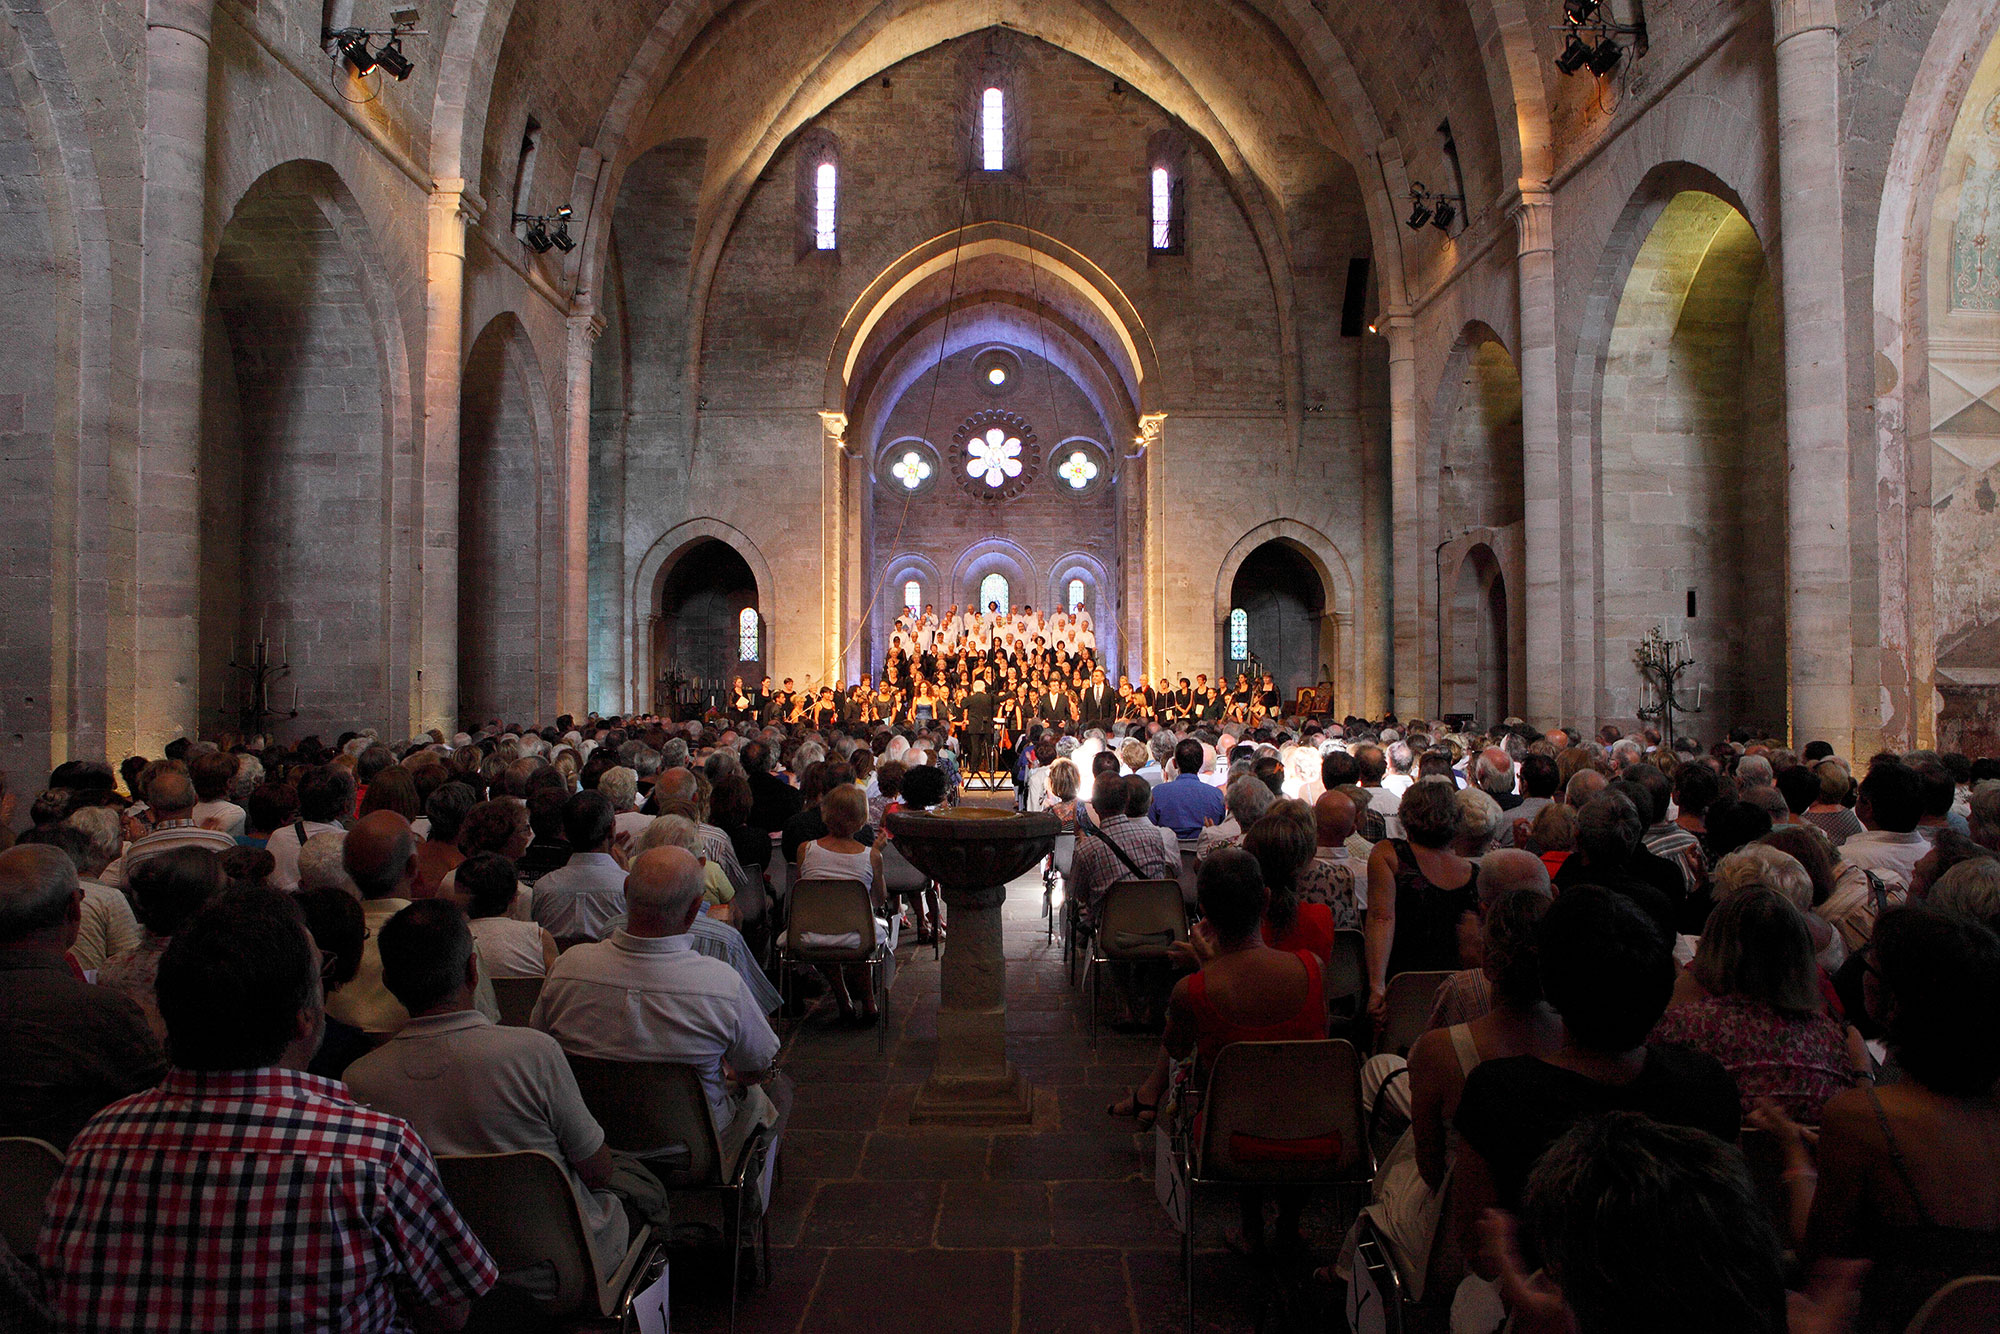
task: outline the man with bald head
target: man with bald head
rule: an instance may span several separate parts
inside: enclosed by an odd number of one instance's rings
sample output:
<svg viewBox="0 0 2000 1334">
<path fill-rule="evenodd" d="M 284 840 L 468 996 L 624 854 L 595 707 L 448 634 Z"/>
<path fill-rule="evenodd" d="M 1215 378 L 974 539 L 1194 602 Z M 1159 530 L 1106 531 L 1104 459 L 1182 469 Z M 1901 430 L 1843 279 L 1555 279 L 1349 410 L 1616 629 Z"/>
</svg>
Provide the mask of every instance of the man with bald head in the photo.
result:
<svg viewBox="0 0 2000 1334">
<path fill-rule="evenodd" d="M 1467 916 L 1460 924 L 1462 957 L 1475 957 L 1483 951 L 1484 932 L 1482 920 L 1487 910 L 1504 895 L 1515 890 L 1528 890 L 1549 898 L 1552 893 L 1549 871 L 1539 857 L 1520 849 L 1502 848 L 1489 850 L 1478 862 L 1477 888 L 1480 917 Z M 1455 972 L 1438 988 L 1427 1027 L 1436 1028 L 1469 1022 L 1486 1014 L 1492 1007 L 1491 983 L 1482 966 Z"/>
<path fill-rule="evenodd" d="M 0 1136 L 33 1136 L 64 1147 L 89 1118 L 112 1101 L 155 1085 L 165 1070 L 164 1055 L 139 1007 L 123 994 L 82 981 L 65 958 L 81 921 L 82 894 L 72 861 L 56 847 L 29 844 L 0 852 Z"/>
<path fill-rule="evenodd" d="M 131 843 L 118 865 L 120 877 L 128 876 L 133 868 L 143 861 L 173 848 L 191 846 L 208 848 L 219 855 L 236 847 L 234 838 L 220 831 L 200 828 L 193 817 L 199 799 L 191 778 L 183 767 L 161 765 L 145 785 L 149 831 Z"/>
<path fill-rule="evenodd" d="M 383 810 L 364 816 L 345 834 L 341 862 L 361 895 L 366 933 L 359 970 L 352 980 L 326 997 L 327 1016 L 376 1036 L 397 1034 L 409 1021 L 409 1013 L 384 983 L 379 941 L 381 931 L 391 918 L 410 904 L 418 878 L 417 839 L 407 819 L 395 812 Z M 481 973 L 474 996 L 476 1009 L 497 1023 L 500 1013 L 488 979 Z"/>
<path fill-rule="evenodd" d="M 605 940 L 573 947 L 557 959 L 531 1014 L 531 1025 L 552 1035 L 569 1055 L 626 1062 L 681 1062 L 698 1067 L 726 1156 L 732 1158 L 756 1125 L 772 1126 L 774 1144 L 791 1106 L 792 1083 L 773 1067 L 780 1044 L 751 989 L 729 964 L 696 951 L 689 933 L 703 901 L 704 874 L 701 862 L 683 847 L 661 847 L 645 852 L 631 864 L 625 885 L 627 921 Z M 619 1145 L 638 1154 L 653 1146 Z"/>
<path fill-rule="evenodd" d="M 1360 929 L 1366 908 L 1366 884 L 1365 863 L 1357 876 L 1357 865 L 1348 847 L 1359 812 L 1350 792 L 1335 788 L 1322 793 L 1314 804 L 1317 844 L 1314 858 L 1299 877 L 1298 890 L 1303 902 L 1327 904 L 1332 911 L 1336 929 Z"/>
</svg>

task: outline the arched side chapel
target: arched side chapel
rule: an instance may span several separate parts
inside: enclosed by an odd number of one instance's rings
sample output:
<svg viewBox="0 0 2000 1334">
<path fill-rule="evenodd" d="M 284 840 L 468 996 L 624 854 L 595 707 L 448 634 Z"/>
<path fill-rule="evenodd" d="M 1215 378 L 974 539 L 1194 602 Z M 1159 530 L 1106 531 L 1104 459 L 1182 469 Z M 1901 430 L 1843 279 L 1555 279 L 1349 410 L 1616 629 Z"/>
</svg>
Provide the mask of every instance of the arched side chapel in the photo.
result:
<svg viewBox="0 0 2000 1334">
<path fill-rule="evenodd" d="M 391 735 L 482 720 L 649 708 L 673 654 L 659 624 L 682 549 L 719 542 L 751 573 L 759 668 L 813 682 L 869 670 L 908 581 L 945 605 L 1002 572 L 1016 600 L 1056 603 L 1081 581 L 1115 669 L 1135 677 L 1227 672 L 1238 601 L 1317 618 L 1301 673 L 1331 676 L 1338 712 L 1515 712 L 1545 725 L 1635 721 L 1631 645 L 1654 624 L 1691 633 L 1710 733 L 1737 723 L 1866 756 L 1880 745 L 2000 746 L 2000 554 L 1994 551 L 2000 327 L 1984 235 L 2000 178 L 1996 16 L 1981 0 L 1649 4 L 1650 50 L 1597 79 L 1554 71 L 1558 0 L 1417 0 L 1392 48 L 1360 5 L 1299 0 L 1020 0 L 814 6 L 426 4 L 408 81 L 351 74 L 319 46 L 322 5 L 1 1 L 0 139 L 5 141 L 0 280 L 15 309 L 48 314 L 0 371 L 0 432 L 11 490 L 0 768 L 32 775 L 65 758 L 156 752 L 172 736 L 241 729 L 246 648 L 261 633 L 289 665 L 260 724 L 293 735 L 368 723 Z M 1416 184 L 1464 202 L 1450 228 L 1405 226 Z M 523 223 L 568 207 L 571 248 L 531 249 Z M 1019 476 L 968 473 L 993 427 Z M 353 22 L 386 25 L 388 5 L 356 0 Z"/>
</svg>

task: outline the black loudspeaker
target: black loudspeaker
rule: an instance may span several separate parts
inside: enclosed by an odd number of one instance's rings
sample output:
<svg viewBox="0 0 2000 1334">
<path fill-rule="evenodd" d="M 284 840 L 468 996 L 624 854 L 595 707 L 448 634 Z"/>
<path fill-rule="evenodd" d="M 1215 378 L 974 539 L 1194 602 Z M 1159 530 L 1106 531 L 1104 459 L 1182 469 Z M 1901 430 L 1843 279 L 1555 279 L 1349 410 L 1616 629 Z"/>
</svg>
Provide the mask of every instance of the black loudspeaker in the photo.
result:
<svg viewBox="0 0 2000 1334">
<path fill-rule="evenodd" d="M 1341 337 L 1360 337 L 1365 329 L 1365 314 L 1370 260 L 1364 257 L 1351 259 L 1349 263 L 1341 317 Z"/>
</svg>

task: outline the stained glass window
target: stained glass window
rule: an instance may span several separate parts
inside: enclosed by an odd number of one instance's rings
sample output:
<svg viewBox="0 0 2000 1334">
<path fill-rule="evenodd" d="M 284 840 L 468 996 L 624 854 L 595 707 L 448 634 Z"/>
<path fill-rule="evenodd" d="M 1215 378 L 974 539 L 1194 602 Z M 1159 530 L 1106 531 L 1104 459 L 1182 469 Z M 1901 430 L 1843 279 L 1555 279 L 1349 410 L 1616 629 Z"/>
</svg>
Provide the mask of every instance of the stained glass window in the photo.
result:
<svg viewBox="0 0 2000 1334">
<path fill-rule="evenodd" d="M 1019 438 L 996 426 L 967 442 L 968 459 L 966 466 L 968 475 L 995 488 L 1003 486 L 1007 480 L 1019 476 L 1022 471 L 1021 454 L 1023 446 Z"/>
<path fill-rule="evenodd" d="M 1058 469 L 1058 473 L 1073 490 L 1083 490 L 1098 474 L 1099 468 L 1086 452 L 1078 450 L 1071 453 Z"/>
<path fill-rule="evenodd" d="M 1157 251 L 1169 250 L 1172 245 L 1172 179 L 1167 167 L 1155 167 L 1151 174 L 1151 188 L 1152 248 Z"/>
<path fill-rule="evenodd" d="M 760 660 L 760 624 L 758 610 L 746 607 L 739 614 L 739 661 L 754 662 Z"/>
<path fill-rule="evenodd" d="M 932 475 L 931 463 L 918 451 L 912 450 L 905 453 L 891 469 L 892 474 L 907 490 L 916 490 Z"/>
<path fill-rule="evenodd" d="M 815 243 L 818 250 L 832 250 L 836 248 L 837 236 L 837 166 L 831 162 L 824 162 L 818 166 L 815 176 Z"/>
<path fill-rule="evenodd" d="M 979 592 L 979 608 L 982 612 L 987 609 L 989 604 L 997 603 L 999 612 L 1004 615 L 1010 611 L 1009 592 L 1009 583 L 1003 574 L 993 573 L 986 576 L 981 582 Z"/>
<path fill-rule="evenodd" d="M 982 97 L 981 128 L 982 165 L 985 170 L 994 171 L 1002 170 L 1004 166 L 1004 135 L 1005 97 L 1001 88 L 993 87 L 985 90 Z"/>
<path fill-rule="evenodd" d="M 1247 612 L 1240 608 L 1232 610 L 1229 617 L 1229 626 L 1228 655 L 1232 661 L 1244 661 L 1248 659 L 1248 623 Z"/>
<path fill-rule="evenodd" d="M 1086 590 L 1084 582 L 1080 579 L 1071 579 L 1067 586 L 1067 603 L 1069 612 L 1073 615 L 1081 610 L 1085 604 Z"/>
<path fill-rule="evenodd" d="M 903 586 L 903 603 L 906 609 L 913 612 L 921 612 L 922 602 L 922 592 L 920 583 L 915 580 L 909 580 Z"/>
</svg>

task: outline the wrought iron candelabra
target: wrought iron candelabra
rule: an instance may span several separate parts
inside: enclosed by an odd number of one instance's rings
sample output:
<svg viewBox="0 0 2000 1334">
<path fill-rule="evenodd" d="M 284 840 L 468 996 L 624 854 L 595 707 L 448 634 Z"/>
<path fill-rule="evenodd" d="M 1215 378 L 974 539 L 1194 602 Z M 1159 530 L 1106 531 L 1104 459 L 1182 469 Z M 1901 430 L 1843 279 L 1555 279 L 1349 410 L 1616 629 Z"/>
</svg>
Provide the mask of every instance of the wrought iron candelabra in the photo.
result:
<svg viewBox="0 0 2000 1334">
<path fill-rule="evenodd" d="M 285 659 L 282 637 L 274 656 L 263 622 L 260 618 L 259 635 L 252 643 L 248 661 L 238 661 L 234 640 L 228 667 L 244 675 L 243 699 L 238 712 L 242 732 L 246 735 L 262 732 L 267 720 L 296 718 L 299 713 L 299 693 L 295 683 L 291 710 L 283 711 L 271 707 L 271 691 L 278 681 L 290 675 L 289 663 Z"/>
<path fill-rule="evenodd" d="M 1662 745 L 1671 749 L 1675 738 L 1675 718 L 1677 714 L 1700 714 L 1698 686 L 1695 705 L 1684 703 L 1678 695 L 1681 678 L 1696 662 L 1690 655 L 1690 645 L 1685 635 L 1677 639 L 1669 639 L 1662 624 L 1653 628 L 1635 649 L 1634 659 L 1641 678 L 1641 702 L 1636 714 L 1642 722 L 1653 722 L 1659 725 Z"/>
</svg>

